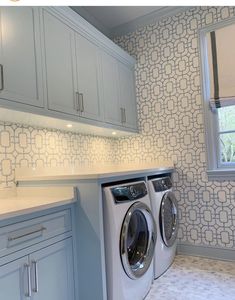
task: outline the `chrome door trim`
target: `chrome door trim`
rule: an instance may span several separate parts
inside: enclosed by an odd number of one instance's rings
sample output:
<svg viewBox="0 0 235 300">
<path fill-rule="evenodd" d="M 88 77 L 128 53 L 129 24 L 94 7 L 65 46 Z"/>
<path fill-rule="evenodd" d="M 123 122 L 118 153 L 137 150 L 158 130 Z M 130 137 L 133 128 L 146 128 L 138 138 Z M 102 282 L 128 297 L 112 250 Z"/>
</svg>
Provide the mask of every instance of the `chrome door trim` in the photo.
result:
<svg viewBox="0 0 235 300">
<path fill-rule="evenodd" d="M 161 227 L 160 225 L 162 237 L 163 241 L 167 247 L 171 247 L 175 243 L 177 236 L 179 224 L 178 219 L 178 206 L 176 198 L 173 192 L 170 191 L 165 193 L 162 199 L 160 212 L 161 218 Z M 166 199 L 170 199 L 171 202 L 173 206 L 173 218 L 174 220 L 172 234 L 170 239 L 167 239 L 165 234 L 164 217 L 164 204 L 166 200 Z"/>
<path fill-rule="evenodd" d="M 125 271 L 128 276 L 132 279 L 137 279 L 144 275 L 148 270 L 153 258 L 157 236 L 156 224 L 150 209 L 147 205 L 139 201 L 133 204 L 128 210 L 125 216 L 122 226 L 121 230 L 120 243 L 120 252 L 122 264 Z M 146 253 L 138 263 L 138 268 L 134 269 L 131 266 L 129 262 L 128 257 L 127 240 L 129 224 L 132 216 L 135 211 L 140 211 L 145 218 L 148 230 L 148 243 Z"/>
</svg>

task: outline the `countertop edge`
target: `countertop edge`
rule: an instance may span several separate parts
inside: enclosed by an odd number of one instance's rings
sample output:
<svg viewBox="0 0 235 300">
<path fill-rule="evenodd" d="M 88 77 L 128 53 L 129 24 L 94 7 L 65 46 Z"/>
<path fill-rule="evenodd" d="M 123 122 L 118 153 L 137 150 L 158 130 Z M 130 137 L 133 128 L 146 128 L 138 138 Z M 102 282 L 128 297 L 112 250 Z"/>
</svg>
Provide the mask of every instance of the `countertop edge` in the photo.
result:
<svg viewBox="0 0 235 300">
<path fill-rule="evenodd" d="M 151 173 L 151 174 L 155 172 L 158 173 L 169 172 L 173 172 L 175 168 L 174 169 L 174 165 L 169 167 L 156 167 L 143 169 L 131 170 L 126 170 L 114 172 L 98 173 L 76 174 L 71 174 L 49 175 L 38 175 L 20 176 L 16 177 L 16 182 L 24 182 L 45 181 L 66 180 L 76 180 L 97 179 L 97 180 L 101 179 L 105 179 L 111 177 L 113 178 L 116 177 L 124 176 L 141 174 L 146 173 L 146 174 Z"/>
<path fill-rule="evenodd" d="M 35 205 L 36 206 L 30 207 L 21 208 L 14 210 L 10 211 L 10 210 L 4 213 L 0 213 L 0 221 L 2 221 L 11 218 L 29 214 L 40 211 L 46 210 L 52 208 L 54 208 L 68 204 L 72 204 L 76 202 L 76 199 L 72 198 L 74 199 L 67 199 L 59 200 L 55 202 L 48 203 Z"/>
</svg>

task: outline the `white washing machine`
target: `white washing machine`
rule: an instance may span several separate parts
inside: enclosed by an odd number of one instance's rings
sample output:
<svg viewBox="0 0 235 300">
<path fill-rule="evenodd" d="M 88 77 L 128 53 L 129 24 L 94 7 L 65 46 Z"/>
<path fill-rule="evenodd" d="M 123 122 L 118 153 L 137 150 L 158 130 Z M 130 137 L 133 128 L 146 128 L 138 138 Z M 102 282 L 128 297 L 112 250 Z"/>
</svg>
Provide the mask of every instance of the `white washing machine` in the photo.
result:
<svg viewBox="0 0 235 300">
<path fill-rule="evenodd" d="M 156 243 L 154 259 L 154 278 L 156 279 L 166 271 L 172 263 L 174 259 L 176 251 L 177 242 L 178 220 L 178 214 L 177 201 L 173 192 L 172 191 L 172 183 L 171 179 L 168 175 L 167 177 L 155 178 L 149 178 L 148 183 L 149 190 L 153 215 L 155 219 L 157 226 L 157 232 L 158 238 Z"/>
<path fill-rule="evenodd" d="M 143 300 L 150 288 L 153 281 L 153 258 L 156 240 L 156 227 L 154 219 L 151 212 L 151 205 L 145 181 L 139 181 L 137 182 L 127 183 L 123 184 L 103 187 L 104 230 L 105 244 L 106 271 L 107 283 L 108 300 Z"/>
</svg>

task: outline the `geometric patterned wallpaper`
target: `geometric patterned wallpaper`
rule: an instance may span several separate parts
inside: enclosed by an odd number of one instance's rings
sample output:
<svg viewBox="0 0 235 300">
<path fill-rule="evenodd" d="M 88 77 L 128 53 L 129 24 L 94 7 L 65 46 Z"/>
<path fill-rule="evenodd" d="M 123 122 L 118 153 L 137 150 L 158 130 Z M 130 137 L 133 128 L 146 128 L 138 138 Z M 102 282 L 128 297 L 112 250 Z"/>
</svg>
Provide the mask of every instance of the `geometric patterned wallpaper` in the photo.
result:
<svg viewBox="0 0 235 300">
<path fill-rule="evenodd" d="M 16 167 L 28 166 L 32 167 L 41 166 L 46 166 L 50 167 L 57 166 L 67 166 L 71 165 L 84 166 L 100 163 L 112 163 L 115 156 L 115 140 L 108 138 L 104 138 L 68 132 L 64 132 L 57 130 L 52 130 L 36 128 L 17 124 L 0 123 L 0 188 L 8 186 L 14 185 L 15 171 Z"/>
<path fill-rule="evenodd" d="M 132 162 L 151 161 L 157 159 L 172 159 L 176 164 L 176 173 L 174 177 L 175 191 L 178 200 L 180 213 L 180 226 L 179 235 L 180 243 L 235 249 L 235 181 L 222 182 L 208 181 L 206 173 L 204 129 L 202 98 L 200 83 L 200 68 L 198 29 L 235 15 L 235 7 L 196 7 L 171 17 L 167 17 L 150 25 L 138 29 L 134 32 L 120 37 L 115 37 L 115 42 L 137 59 L 136 74 L 139 123 L 141 134 L 135 137 L 119 139 L 117 158 L 120 161 Z"/>
</svg>

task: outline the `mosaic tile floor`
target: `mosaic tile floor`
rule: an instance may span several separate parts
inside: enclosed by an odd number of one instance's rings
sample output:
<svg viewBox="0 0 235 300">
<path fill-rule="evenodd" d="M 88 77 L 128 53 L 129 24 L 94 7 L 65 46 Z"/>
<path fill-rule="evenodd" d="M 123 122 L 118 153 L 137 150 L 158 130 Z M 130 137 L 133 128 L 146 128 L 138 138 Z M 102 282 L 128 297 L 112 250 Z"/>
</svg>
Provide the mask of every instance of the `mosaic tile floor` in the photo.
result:
<svg viewBox="0 0 235 300">
<path fill-rule="evenodd" d="M 170 269 L 162 276 L 155 281 L 148 295 L 144 300 L 235 300 L 235 263 L 202 258 L 189 256 L 184 256 L 178 255 Z"/>
</svg>

